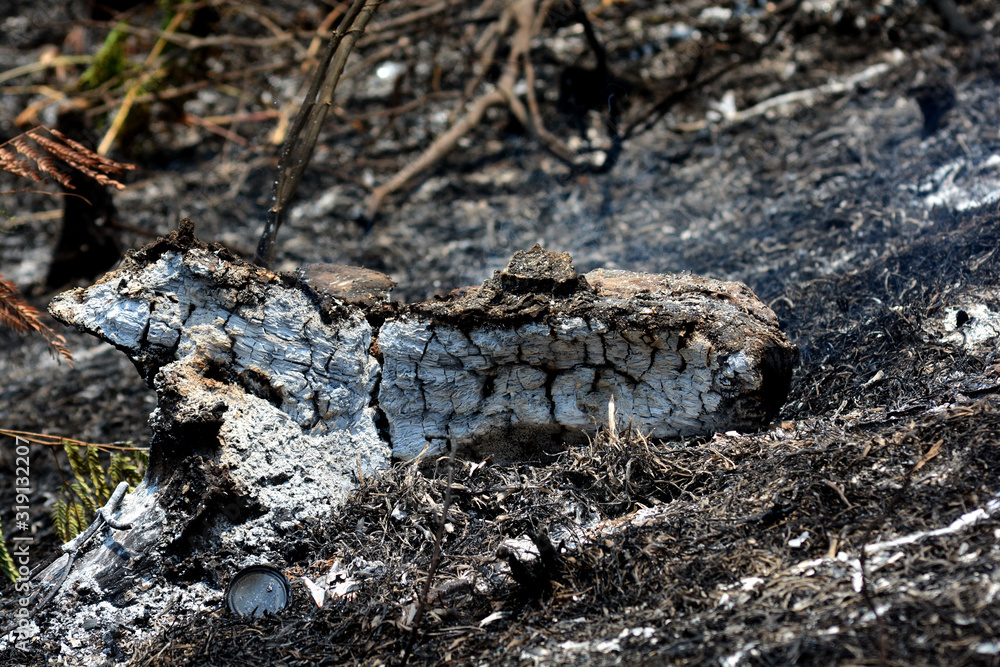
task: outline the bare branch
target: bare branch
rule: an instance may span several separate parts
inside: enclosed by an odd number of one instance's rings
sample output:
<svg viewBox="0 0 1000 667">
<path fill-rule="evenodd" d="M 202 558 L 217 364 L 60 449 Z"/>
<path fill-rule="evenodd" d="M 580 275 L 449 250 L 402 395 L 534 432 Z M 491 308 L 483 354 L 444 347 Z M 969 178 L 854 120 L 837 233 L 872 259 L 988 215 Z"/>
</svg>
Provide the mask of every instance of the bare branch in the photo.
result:
<svg viewBox="0 0 1000 667">
<path fill-rule="evenodd" d="M 319 132 L 332 103 L 332 98 L 349 55 L 382 0 L 354 0 L 329 44 L 323 58 L 317 67 L 311 85 L 283 147 L 278 167 L 278 176 L 274 190 L 273 201 L 255 256 L 255 263 L 266 268 L 273 266 L 274 243 L 277 231 L 280 226 L 287 206 L 297 190 L 301 177 L 311 158 Z"/>
</svg>

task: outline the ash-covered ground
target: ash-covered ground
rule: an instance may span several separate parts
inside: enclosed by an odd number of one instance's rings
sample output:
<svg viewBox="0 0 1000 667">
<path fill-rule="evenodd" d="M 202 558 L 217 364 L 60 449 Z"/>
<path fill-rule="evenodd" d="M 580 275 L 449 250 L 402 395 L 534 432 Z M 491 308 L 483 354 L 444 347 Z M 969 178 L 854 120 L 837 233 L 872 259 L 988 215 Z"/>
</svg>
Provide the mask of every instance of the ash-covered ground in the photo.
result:
<svg viewBox="0 0 1000 667">
<path fill-rule="evenodd" d="M 374 221 L 364 216 L 367 195 L 448 128 L 467 73 L 463 38 L 476 20 L 456 20 L 445 29 L 418 28 L 360 48 L 371 64 L 345 83 L 279 242 L 279 270 L 319 261 L 362 265 L 386 272 L 399 283 L 394 298 L 411 301 L 482 280 L 533 243 L 572 254 L 580 271 L 604 267 L 661 272 L 687 271 L 748 284 L 777 314 L 802 355 L 788 402 L 772 429 L 756 434 L 720 434 L 702 441 L 658 443 L 606 436 L 554 459 L 513 466 L 457 462 L 443 554 L 420 627 L 409 629 L 431 560 L 437 516 L 445 494 L 446 463 L 423 471 L 402 465 L 367 483 L 343 509 L 289 534 L 282 567 L 293 581 L 295 605 L 277 618 L 248 622 L 233 619 L 220 602 L 224 581 L 204 580 L 201 567 L 179 568 L 193 591 L 216 590 L 207 608 L 184 607 L 112 628 L 75 625 L 108 661 L 138 664 L 350 664 L 644 664 L 997 664 L 1000 659 L 1000 449 L 998 337 L 1000 330 L 1000 100 L 997 9 L 983 0 L 957 6 L 984 34 L 963 38 L 930 6 L 913 2 L 809 2 L 735 8 L 696 1 L 585 3 L 623 106 L 610 109 L 607 85 L 596 104 L 566 81 L 598 66 L 580 23 L 556 21 L 533 48 L 541 113 L 549 130 L 599 169 L 572 168 L 549 152 L 505 107 L 495 107 L 444 160 L 384 203 Z M 178 121 L 165 103 L 151 103 L 146 132 L 136 131 L 121 157 L 141 166 L 115 201 L 123 224 L 162 234 L 190 215 L 201 238 L 252 251 L 269 201 L 277 149 L 266 141 L 275 119 L 233 127 L 247 146 Z M 104 441 L 144 440 L 152 396 L 122 355 L 69 332 L 75 367 L 49 361 L 42 342 L 3 333 L 0 427 Z M 37 195 L 5 195 L 0 271 L 44 306 L 44 277 L 59 228 L 57 200 Z M 206 87 L 184 101 L 183 110 L 199 117 L 279 109 L 296 99 L 303 73 L 289 68 L 232 84 L 252 93 Z M 5 21 L 4 70 L 37 61 L 46 43 L 64 44 L 72 18 L 37 21 L 26 4 Z M 40 447 L 31 456 L 42 484 L 32 499 L 39 560 L 55 545 L 44 511 L 59 478 Z M 545 530 L 558 548 L 556 565 L 521 573 L 496 551 L 503 544 L 529 562 L 532 534 Z M 2 654 L 10 664 L 75 663 L 71 639 Z M 11 137 L 13 117 L 37 98 L 42 73 L 4 92 L 0 128 Z M 233 46 L 207 57 L 246 68 L 265 56 Z M 318 609 L 302 576 L 331 588 L 330 598 Z M 13 515 L 13 491 L 4 485 L 0 515 L 6 530 Z M 228 34 L 245 27 L 224 10 L 213 29 Z M 294 62 L 294 49 L 277 46 L 265 55 Z M 124 247 L 145 243 L 144 236 L 120 230 Z M 288 25 L 325 12 L 308 5 Z M 5 443 L 3 466 L 14 464 Z"/>
</svg>

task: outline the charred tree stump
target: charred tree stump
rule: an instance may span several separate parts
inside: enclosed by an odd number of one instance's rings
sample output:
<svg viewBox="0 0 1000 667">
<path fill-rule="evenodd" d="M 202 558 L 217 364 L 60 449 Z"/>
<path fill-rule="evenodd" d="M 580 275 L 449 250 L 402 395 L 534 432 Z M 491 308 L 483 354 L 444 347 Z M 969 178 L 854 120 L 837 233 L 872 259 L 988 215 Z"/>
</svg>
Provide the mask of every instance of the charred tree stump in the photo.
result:
<svg viewBox="0 0 1000 667">
<path fill-rule="evenodd" d="M 71 606 L 134 595 L 137 585 L 186 597 L 198 594 L 176 582 L 206 580 L 220 590 L 235 567 L 276 559 L 279 533 L 294 522 L 320 516 L 342 500 L 360 480 L 399 460 L 441 453 L 451 441 L 466 455 L 507 460 L 530 458 L 591 434 L 607 419 L 609 398 L 632 427 L 662 438 L 761 428 L 774 416 L 786 397 L 797 352 L 779 330 L 777 319 L 746 286 L 687 275 L 658 275 L 606 270 L 577 274 L 569 256 L 536 248 L 516 253 L 508 267 L 480 285 L 423 304 L 390 304 L 391 280 L 373 271 L 332 265 L 309 265 L 296 275 L 278 274 L 242 261 L 220 246 L 198 242 L 187 219 L 177 232 L 128 255 L 121 266 L 88 288 L 62 293 L 49 307 L 55 317 L 95 335 L 124 351 L 157 394 L 149 469 L 142 487 L 123 499 L 118 516 L 102 528 L 104 540 L 85 554 L 73 552 L 74 570 L 66 577 L 64 557 L 38 576 L 39 583 L 64 586 L 55 600 L 67 614 Z"/>
<path fill-rule="evenodd" d="M 216 511 L 206 522 L 224 536 L 247 524 L 273 523 L 275 516 L 296 517 L 342 499 L 359 478 L 386 467 L 391 456 L 401 459 L 440 454 L 453 441 L 465 455 L 507 460 L 534 456 L 588 436 L 606 419 L 609 398 L 634 428 L 659 438 L 703 435 L 718 431 L 758 429 L 775 415 L 786 397 L 797 352 L 780 331 L 776 318 L 744 285 L 685 275 L 658 275 L 606 270 L 577 274 L 569 256 L 536 248 L 516 253 L 509 266 L 479 287 L 464 289 L 430 302 L 406 305 L 388 303 L 391 279 L 369 270 L 331 265 L 308 265 L 298 275 L 275 274 L 194 239 L 192 223 L 184 221 L 179 231 L 128 256 L 122 267 L 90 287 L 58 296 L 49 307 L 53 315 L 111 343 L 127 354 L 157 394 L 147 483 L 168 489 L 180 471 L 200 475 L 201 497 L 188 503 L 187 514 Z"/>
</svg>

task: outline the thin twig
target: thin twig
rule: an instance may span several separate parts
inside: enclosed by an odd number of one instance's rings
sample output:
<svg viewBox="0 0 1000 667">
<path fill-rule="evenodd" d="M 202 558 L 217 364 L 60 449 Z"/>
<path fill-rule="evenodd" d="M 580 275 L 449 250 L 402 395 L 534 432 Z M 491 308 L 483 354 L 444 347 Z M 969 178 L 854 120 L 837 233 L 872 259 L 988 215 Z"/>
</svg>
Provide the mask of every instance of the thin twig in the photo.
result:
<svg viewBox="0 0 1000 667">
<path fill-rule="evenodd" d="M 0 73 L 0 83 L 22 76 L 47 69 L 60 67 L 68 65 L 84 64 L 88 64 L 92 62 L 94 56 L 88 55 L 82 55 L 80 56 L 58 56 L 49 60 L 39 61 L 11 69 L 4 72 Z"/>
<path fill-rule="evenodd" d="M 662 96 L 635 116 L 621 133 L 621 139 L 625 140 L 649 130 L 660 120 L 682 99 L 690 93 L 703 88 L 742 66 L 760 60 L 765 50 L 769 48 L 795 16 L 803 0 L 792 0 L 786 11 L 785 15 L 766 40 L 755 48 L 752 56 L 731 62 L 704 76 L 699 76 L 703 62 L 704 53 L 701 53 L 688 73 L 683 84 Z"/>
<path fill-rule="evenodd" d="M 531 126 L 527 119 L 527 113 L 514 94 L 513 89 L 520 75 L 522 59 L 529 53 L 532 39 L 543 24 L 541 12 L 548 11 L 549 2 L 543 2 L 541 8 L 535 7 L 535 0 L 518 0 L 509 4 L 494 28 L 497 36 L 502 35 L 510 23 L 516 23 L 514 34 L 510 39 L 511 49 L 503 70 L 493 89 L 476 98 L 463 116 L 455 120 L 445 132 L 437 137 L 416 159 L 398 172 L 388 182 L 373 189 L 366 207 L 366 216 L 370 225 L 382 202 L 387 196 L 408 184 L 415 176 L 439 162 L 458 144 L 459 140 L 478 125 L 489 108 L 506 103 L 514 114 L 523 118 L 526 125 Z M 488 65 L 485 54 L 492 54 L 497 44 L 487 41 L 484 57 L 480 60 L 481 74 Z"/>
<path fill-rule="evenodd" d="M 248 77 L 253 74 L 261 74 L 287 68 L 288 64 L 284 62 L 270 62 L 264 64 L 225 73 L 198 81 L 182 86 L 137 96 L 134 100 L 134 104 L 143 104 L 156 101 L 163 101 L 179 97 L 184 97 L 203 89 L 211 87 L 226 82 Z M 88 117 L 100 115 L 120 106 L 121 102 L 117 101 L 88 108 L 86 112 Z M 92 90 L 79 96 L 89 100 L 95 96 Z"/>
<path fill-rule="evenodd" d="M 67 443 L 79 447 L 92 447 L 107 453 L 114 451 L 136 451 L 149 449 L 145 447 L 138 447 L 130 445 L 90 443 L 74 439 L 32 432 L 4 429 L 0 429 L 0 436 L 17 438 L 48 447 L 61 447 Z"/>
<path fill-rule="evenodd" d="M 151 50 L 144 62 L 142 67 L 144 74 L 136 79 L 130 87 L 109 129 L 95 151 L 101 155 L 106 155 L 120 132 L 140 90 L 146 86 L 149 82 L 163 74 L 161 68 L 153 69 L 153 64 L 160 56 L 167 44 L 168 37 L 176 32 L 182 23 L 187 17 L 187 12 L 180 11 L 175 14 L 159 39 Z"/>
</svg>

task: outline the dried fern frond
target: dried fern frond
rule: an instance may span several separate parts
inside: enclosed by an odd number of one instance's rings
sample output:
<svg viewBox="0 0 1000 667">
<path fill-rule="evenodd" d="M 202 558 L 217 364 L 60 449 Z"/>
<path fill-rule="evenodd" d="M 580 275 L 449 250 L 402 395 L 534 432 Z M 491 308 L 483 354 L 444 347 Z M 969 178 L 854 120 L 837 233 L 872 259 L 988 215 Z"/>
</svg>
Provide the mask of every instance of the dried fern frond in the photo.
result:
<svg viewBox="0 0 1000 667">
<path fill-rule="evenodd" d="M 120 174 L 127 170 L 135 169 L 134 165 L 118 162 L 100 155 L 56 130 L 39 126 L 0 144 L 0 170 L 40 183 L 53 181 L 68 189 L 75 189 L 68 175 L 62 169 L 76 170 L 100 184 L 122 189 L 126 186 L 109 176 Z"/>
<path fill-rule="evenodd" d="M 49 132 L 78 153 L 80 157 L 80 162 L 96 170 L 103 170 L 104 172 L 120 174 L 127 170 L 132 170 L 136 168 L 133 164 L 119 163 L 111 159 L 92 151 L 82 144 L 66 136 L 58 130 L 39 127 L 31 131 L 35 133 L 32 136 L 38 139 L 37 135 L 41 129 L 47 129 Z"/>
<path fill-rule="evenodd" d="M 73 358 L 65 344 L 67 340 L 61 335 L 56 333 L 41 320 L 41 312 L 21 299 L 17 287 L 12 283 L 3 279 L 0 273 L 0 323 L 16 332 L 23 334 L 32 332 L 40 334 L 46 340 L 53 355 L 57 358 L 61 358 L 72 364 Z"/>
<path fill-rule="evenodd" d="M 45 178 L 28 164 L 28 163 L 6 148 L 0 147 L 0 170 L 6 171 L 19 177 L 39 182 L 43 182 Z"/>
<path fill-rule="evenodd" d="M 14 146 L 19 154 L 26 158 L 28 162 L 34 162 L 40 172 L 68 189 L 76 189 L 71 183 L 68 175 L 59 171 L 57 167 L 57 161 L 53 159 L 42 150 L 34 146 L 28 141 L 28 137 L 35 138 L 30 133 L 17 136 L 10 140 L 10 145 Z"/>
</svg>

